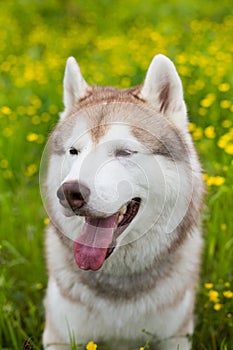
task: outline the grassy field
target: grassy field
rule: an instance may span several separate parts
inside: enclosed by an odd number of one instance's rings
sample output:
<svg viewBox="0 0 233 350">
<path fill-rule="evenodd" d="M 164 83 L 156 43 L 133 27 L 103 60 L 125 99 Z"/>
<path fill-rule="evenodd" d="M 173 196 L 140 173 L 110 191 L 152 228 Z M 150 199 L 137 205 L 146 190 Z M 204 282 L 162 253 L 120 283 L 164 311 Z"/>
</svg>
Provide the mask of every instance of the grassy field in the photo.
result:
<svg viewBox="0 0 233 350">
<path fill-rule="evenodd" d="M 233 7 L 229 0 L 204 0 L 130 1 L 92 0 L 53 0 L 47 1 L 31 0 L 0 2 L 0 212 L 0 349 L 22 349 L 24 342 L 33 345 L 35 350 L 41 349 L 41 335 L 44 324 L 43 299 L 46 285 L 43 240 L 47 216 L 40 199 L 38 175 L 41 157 L 47 136 L 57 121 L 58 112 L 62 110 L 62 81 L 66 58 L 70 55 L 77 57 L 86 80 L 91 84 L 111 84 L 121 87 L 128 87 L 142 82 L 146 69 L 155 53 L 167 54 L 175 63 L 183 81 L 190 118 L 190 129 L 196 144 L 204 169 L 204 178 L 207 184 L 206 207 L 203 213 L 203 232 L 206 244 L 196 310 L 197 317 L 193 345 L 193 350 L 232 350 L 233 346 L 233 170 L 233 39 Z"/>
</svg>

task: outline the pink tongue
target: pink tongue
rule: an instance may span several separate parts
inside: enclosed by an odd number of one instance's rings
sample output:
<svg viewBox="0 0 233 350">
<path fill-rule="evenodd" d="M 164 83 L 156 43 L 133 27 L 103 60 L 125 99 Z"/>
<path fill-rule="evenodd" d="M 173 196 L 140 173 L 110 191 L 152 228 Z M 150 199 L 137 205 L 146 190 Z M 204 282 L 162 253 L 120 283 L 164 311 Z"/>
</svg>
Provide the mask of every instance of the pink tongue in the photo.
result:
<svg viewBox="0 0 233 350">
<path fill-rule="evenodd" d="M 114 232 L 117 226 L 118 212 L 109 217 L 105 218 L 87 218 L 80 235 L 74 242 L 74 255 L 77 265 L 82 269 L 86 270 L 90 269 L 92 270 L 96 270 L 100 269 L 104 262 L 108 251 L 108 247 L 112 244 Z"/>
</svg>

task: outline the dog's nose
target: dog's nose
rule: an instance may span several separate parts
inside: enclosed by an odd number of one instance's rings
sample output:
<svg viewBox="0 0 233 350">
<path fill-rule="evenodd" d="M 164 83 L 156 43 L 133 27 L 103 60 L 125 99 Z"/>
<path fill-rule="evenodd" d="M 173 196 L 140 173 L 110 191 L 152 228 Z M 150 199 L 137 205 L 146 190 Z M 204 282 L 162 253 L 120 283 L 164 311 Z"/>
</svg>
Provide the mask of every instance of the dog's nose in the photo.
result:
<svg viewBox="0 0 233 350">
<path fill-rule="evenodd" d="M 71 208 L 74 212 L 77 209 L 81 208 L 88 200 L 90 193 L 90 192 L 89 188 L 77 181 L 73 181 L 71 182 L 66 182 L 59 188 L 57 192 L 57 196 L 59 199 L 61 204 L 65 207 Z"/>
</svg>

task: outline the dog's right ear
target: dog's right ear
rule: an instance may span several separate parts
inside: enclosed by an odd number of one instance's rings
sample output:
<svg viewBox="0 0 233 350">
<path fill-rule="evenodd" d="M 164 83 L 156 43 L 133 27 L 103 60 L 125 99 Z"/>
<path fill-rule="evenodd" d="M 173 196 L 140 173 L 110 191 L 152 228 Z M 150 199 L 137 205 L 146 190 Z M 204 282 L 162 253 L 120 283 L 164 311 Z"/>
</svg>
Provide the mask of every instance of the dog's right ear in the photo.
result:
<svg viewBox="0 0 233 350">
<path fill-rule="evenodd" d="M 65 107 L 65 112 L 71 110 L 78 101 L 86 96 L 88 92 L 89 87 L 82 75 L 79 66 L 74 57 L 69 57 L 66 64 L 64 79 L 63 84 L 64 88 L 64 92 L 63 99 Z"/>
</svg>

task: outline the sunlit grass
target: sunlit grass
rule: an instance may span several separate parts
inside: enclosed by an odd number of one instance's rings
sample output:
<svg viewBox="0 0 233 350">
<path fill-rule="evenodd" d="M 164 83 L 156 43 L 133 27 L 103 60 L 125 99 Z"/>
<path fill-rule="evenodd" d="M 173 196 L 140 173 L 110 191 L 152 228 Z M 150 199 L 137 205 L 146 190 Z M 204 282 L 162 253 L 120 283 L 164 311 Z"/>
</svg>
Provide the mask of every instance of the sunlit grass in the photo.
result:
<svg viewBox="0 0 233 350">
<path fill-rule="evenodd" d="M 232 59 L 233 55 L 233 10 L 229 1 L 171 1 L 164 2 L 153 0 L 146 2 L 136 1 L 63 1 L 53 0 L 48 2 L 11 0 L 0 4 L 0 149 L 0 218 L 1 239 L 0 244 L 0 348 L 19 350 L 27 340 L 36 349 L 41 349 L 41 335 L 44 324 L 43 307 L 42 303 L 46 284 L 46 270 L 44 265 L 43 232 L 48 220 L 40 199 L 38 174 L 41 157 L 47 136 L 57 120 L 58 112 L 62 110 L 62 81 L 66 58 L 71 55 L 76 57 L 89 84 L 109 84 L 125 88 L 142 82 L 151 58 L 157 53 L 167 54 L 176 65 L 183 82 L 190 118 L 189 128 L 197 147 L 203 166 L 203 177 L 206 183 L 206 207 L 203 211 L 203 230 L 206 241 L 197 307 L 197 322 L 194 340 L 194 350 L 228 350 L 232 349 L 233 329 L 233 240 L 232 236 L 233 228 L 232 212 L 233 204 L 233 99 L 232 95 L 233 77 Z M 95 339 L 91 339 L 87 350 L 95 350 Z"/>
</svg>

